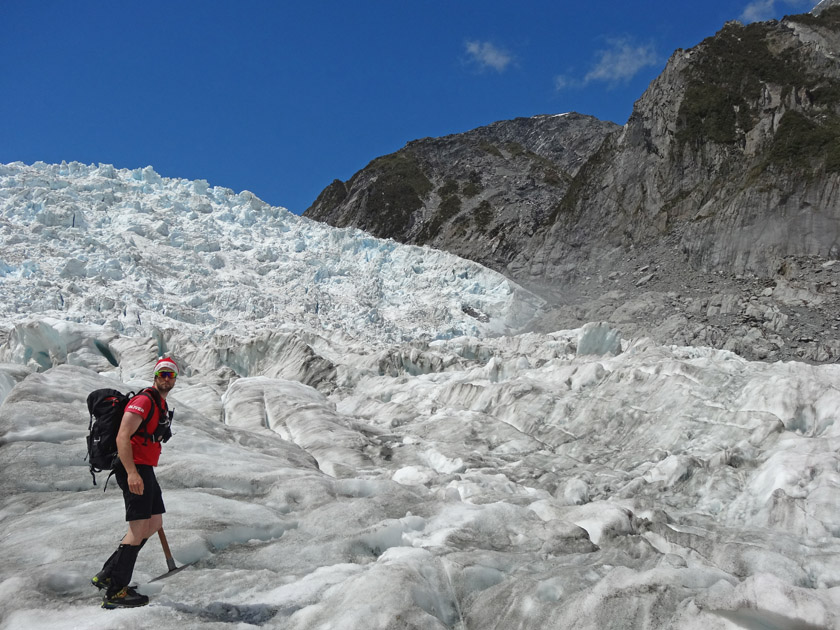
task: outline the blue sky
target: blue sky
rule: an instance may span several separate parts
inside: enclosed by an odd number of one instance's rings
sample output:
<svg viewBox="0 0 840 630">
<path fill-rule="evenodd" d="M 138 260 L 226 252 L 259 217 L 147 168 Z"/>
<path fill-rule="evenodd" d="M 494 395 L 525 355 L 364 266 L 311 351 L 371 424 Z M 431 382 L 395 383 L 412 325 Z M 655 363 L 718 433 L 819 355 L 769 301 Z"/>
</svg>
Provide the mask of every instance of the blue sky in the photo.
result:
<svg viewBox="0 0 840 630">
<path fill-rule="evenodd" d="M 701 2 L 589 0 L 585 2 L 472 0 L 215 1 L 1 0 L 0 11 L 0 161 L 109 163 L 123 169 L 150 166 L 164 176 L 207 180 L 213 185 L 251 191 L 269 203 L 301 213 L 334 178 L 346 180 L 377 156 L 396 151 L 413 139 L 463 132 L 502 119 L 573 111 L 624 124 L 635 102 L 677 48 L 690 48 L 720 29 L 727 20 L 757 21 L 810 10 L 817 0 L 708 0 Z"/>
</svg>

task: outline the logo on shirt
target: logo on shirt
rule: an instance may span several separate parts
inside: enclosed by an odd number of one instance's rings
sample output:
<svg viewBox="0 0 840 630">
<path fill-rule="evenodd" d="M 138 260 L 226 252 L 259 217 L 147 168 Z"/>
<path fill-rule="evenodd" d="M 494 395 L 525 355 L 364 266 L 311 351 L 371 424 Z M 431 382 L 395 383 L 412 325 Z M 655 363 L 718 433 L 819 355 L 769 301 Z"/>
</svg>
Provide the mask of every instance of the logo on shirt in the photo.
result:
<svg viewBox="0 0 840 630">
<path fill-rule="evenodd" d="M 146 410 L 142 407 L 138 405 L 134 404 L 128 407 L 127 410 L 131 411 L 135 411 L 139 414 L 142 415 L 146 413 Z"/>
</svg>

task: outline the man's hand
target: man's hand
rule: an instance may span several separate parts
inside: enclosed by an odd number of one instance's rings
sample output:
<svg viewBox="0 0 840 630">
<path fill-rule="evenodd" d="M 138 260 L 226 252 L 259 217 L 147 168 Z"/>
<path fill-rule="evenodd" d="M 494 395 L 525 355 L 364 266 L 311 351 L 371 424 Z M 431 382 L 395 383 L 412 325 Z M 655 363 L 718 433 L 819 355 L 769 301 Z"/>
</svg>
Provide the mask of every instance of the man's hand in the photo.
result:
<svg viewBox="0 0 840 630">
<path fill-rule="evenodd" d="M 127 479 L 130 492 L 138 495 L 142 495 L 144 490 L 144 484 L 142 478 L 136 470 L 128 474 Z"/>
</svg>

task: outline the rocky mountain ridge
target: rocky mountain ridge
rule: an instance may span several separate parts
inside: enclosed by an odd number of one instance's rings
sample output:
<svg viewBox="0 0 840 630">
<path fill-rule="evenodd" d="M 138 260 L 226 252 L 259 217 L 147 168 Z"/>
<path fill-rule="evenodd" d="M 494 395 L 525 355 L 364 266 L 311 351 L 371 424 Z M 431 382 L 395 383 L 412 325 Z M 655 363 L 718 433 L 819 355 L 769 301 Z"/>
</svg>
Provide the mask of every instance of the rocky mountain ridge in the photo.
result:
<svg viewBox="0 0 840 630">
<path fill-rule="evenodd" d="M 396 153 L 375 159 L 346 183 L 336 180 L 324 190 L 304 215 L 337 227 L 354 226 L 385 238 L 444 249 L 502 271 L 522 250 L 522 244 L 544 228 L 558 200 L 564 197 L 580 167 L 593 155 L 608 135 L 620 129 L 618 125 L 575 113 L 502 121 L 461 134 L 413 141 Z"/>
<path fill-rule="evenodd" d="M 351 225 L 404 242 L 427 244 L 476 260 L 517 280 L 550 301 L 540 325 L 543 329 L 564 328 L 601 318 L 621 327 L 624 335 L 649 335 L 658 341 L 728 348 L 749 358 L 836 361 L 840 356 L 836 319 L 840 301 L 840 159 L 840 7 L 836 2 L 822 2 L 813 13 L 744 26 L 733 21 L 692 49 L 676 51 L 661 74 L 641 97 L 623 128 L 577 114 L 502 122 L 461 135 L 413 142 L 395 154 L 377 159 L 346 183 L 334 182 L 305 214 L 334 225 Z M 411 195 L 388 194 L 398 189 L 411 191 Z M 412 168 L 382 168 L 389 163 Z"/>
</svg>

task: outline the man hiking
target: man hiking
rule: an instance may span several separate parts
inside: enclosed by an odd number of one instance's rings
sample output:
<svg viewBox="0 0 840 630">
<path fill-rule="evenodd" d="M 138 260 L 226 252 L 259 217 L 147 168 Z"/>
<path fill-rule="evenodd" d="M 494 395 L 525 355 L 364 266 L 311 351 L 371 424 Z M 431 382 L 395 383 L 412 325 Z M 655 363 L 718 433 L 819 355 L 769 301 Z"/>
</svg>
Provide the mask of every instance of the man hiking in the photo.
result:
<svg viewBox="0 0 840 630">
<path fill-rule="evenodd" d="M 128 530 L 117 549 L 108 559 L 101 570 L 91 581 L 97 588 L 106 589 L 102 607 L 108 609 L 143 606 L 149 603 L 149 597 L 138 593 L 129 585 L 138 553 L 148 539 L 162 527 L 162 515 L 165 511 L 161 490 L 154 473 L 161 453 L 161 442 L 169 439 L 171 415 L 165 400 L 175 384 L 179 368 L 172 358 L 161 358 L 155 365 L 154 386 L 141 391 L 127 403 L 116 438 L 119 460 L 114 469 L 114 476 L 123 492 Z"/>
</svg>

